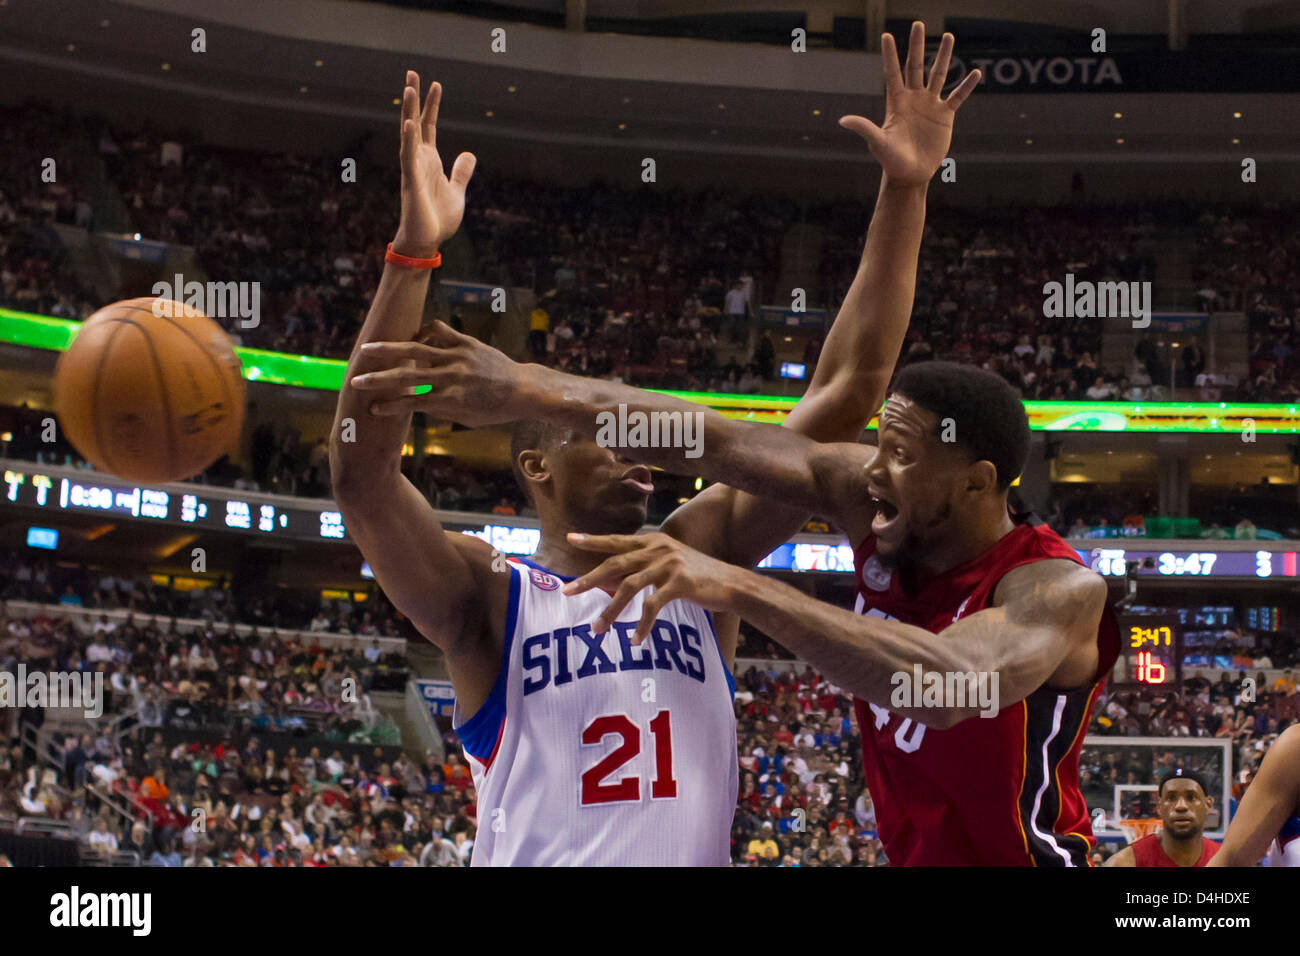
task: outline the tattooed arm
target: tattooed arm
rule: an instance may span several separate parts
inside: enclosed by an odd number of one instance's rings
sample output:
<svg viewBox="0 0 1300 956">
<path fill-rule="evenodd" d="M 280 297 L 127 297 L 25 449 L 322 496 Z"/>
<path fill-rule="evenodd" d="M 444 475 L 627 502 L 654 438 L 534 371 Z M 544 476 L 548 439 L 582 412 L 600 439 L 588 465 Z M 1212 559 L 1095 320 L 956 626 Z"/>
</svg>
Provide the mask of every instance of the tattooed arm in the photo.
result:
<svg viewBox="0 0 1300 956">
<path fill-rule="evenodd" d="M 671 600 L 686 599 L 713 610 L 736 613 L 854 695 L 937 729 L 948 728 L 982 711 L 978 700 L 963 707 L 911 708 L 892 701 L 898 673 L 911 678 L 917 665 L 926 673 L 985 675 L 997 692 L 996 708 L 1019 701 L 1046 684 L 1071 689 L 1091 682 L 1098 665 L 1097 630 L 1108 595 L 1104 580 L 1084 567 L 1063 559 L 1042 560 L 1008 571 L 996 590 L 993 606 L 964 618 L 937 634 L 902 622 L 860 615 L 817 600 L 785 584 L 710 558 L 663 534 L 627 536 L 570 536 L 577 545 L 617 555 L 565 587 L 569 594 L 599 586 L 618 589 L 598 624 L 613 619 L 637 591 L 651 585 L 637 634 L 644 637 L 659 610 Z"/>
</svg>

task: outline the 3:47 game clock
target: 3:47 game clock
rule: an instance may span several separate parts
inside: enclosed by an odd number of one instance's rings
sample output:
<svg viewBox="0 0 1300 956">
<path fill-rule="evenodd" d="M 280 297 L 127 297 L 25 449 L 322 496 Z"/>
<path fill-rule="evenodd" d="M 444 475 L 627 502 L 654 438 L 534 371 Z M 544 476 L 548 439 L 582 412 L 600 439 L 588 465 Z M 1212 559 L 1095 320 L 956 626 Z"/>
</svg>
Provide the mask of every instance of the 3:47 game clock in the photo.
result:
<svg viewBox="0 0 1300 956">
<path fill-rule="evenodd" d="M 1183 655 L 1182 635 L 1178 614 L 1170 613 L 1149 615 L 1119 615 L 1118 620 L 1120 636 L 1120 652 L 1112 674 L 1112 687 L 1156 686 L 1180 691 L 1182 684 L 1181 664 Z"/>
</svg>

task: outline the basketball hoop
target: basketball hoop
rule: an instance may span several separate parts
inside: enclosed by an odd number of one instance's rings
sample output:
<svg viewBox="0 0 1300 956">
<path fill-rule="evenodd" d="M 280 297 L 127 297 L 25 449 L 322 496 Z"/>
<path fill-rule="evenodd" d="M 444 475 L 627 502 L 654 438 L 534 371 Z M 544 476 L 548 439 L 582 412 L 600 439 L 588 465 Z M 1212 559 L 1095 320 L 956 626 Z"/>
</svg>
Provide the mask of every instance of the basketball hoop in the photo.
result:
<svg viewBox="0 0 1300 956">
<path fill-rule="evenodd" d="M 1118 820 L 1118 826 L 1125 834 L 1127 840 L 1130 845 L 1142 838 L 1154 833 L 1161 823 L 1160 818 L 1129 818 Z"/>
</svg>

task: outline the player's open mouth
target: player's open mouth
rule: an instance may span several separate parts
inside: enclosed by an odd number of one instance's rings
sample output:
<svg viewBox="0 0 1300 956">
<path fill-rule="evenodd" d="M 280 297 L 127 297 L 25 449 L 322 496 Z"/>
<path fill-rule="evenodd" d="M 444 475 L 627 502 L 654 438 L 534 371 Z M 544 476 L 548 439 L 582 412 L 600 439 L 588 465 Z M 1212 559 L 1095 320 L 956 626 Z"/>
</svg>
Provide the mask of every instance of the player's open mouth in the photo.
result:
<svg viewBox="0 0 1300 956">
<path fill-rule="evenodd" d="M 621 480 L 623 485 L 634 488 L 641 494 L 649 495 L 654 492 L 652 474 L 649 468 L 644 466 L 636 466 L 628 471 Z"/>
<path fill-rule="evenodd" d="M 872 533 L 878 535 L 887 530 L 895 524 L 899 517 L 899 510 L 894 504 L 882 498 L 872 496 L 871 502 L 876 511 L 871 526 Z"/>
</svg>

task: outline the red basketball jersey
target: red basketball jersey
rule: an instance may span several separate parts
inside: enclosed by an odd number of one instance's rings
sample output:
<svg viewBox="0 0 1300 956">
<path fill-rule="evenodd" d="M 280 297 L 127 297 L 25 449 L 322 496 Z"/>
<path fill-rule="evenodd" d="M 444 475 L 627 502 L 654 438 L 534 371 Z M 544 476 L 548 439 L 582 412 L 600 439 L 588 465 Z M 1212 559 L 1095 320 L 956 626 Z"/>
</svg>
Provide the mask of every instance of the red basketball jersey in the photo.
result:
<svg viewBox="0 0 1300 956">
<path fill-rule="evenodd" d="M 1136 867 L 1175 867 L 1180 866 L 1165 853 L 1159 841 L 1158 831 L 1136 841 L 1132 845 Z M 1194 866 L 1205 867 L 1221 846 L 1216 842 L 1204 837 L 1202 839 L 1203 852 Z"/>
<path fill-rule="evenodd" d="M 1093 705 L 1118 654 L 1119 637 L 1112 611 L 1108 605 L 1098 630 L 1099 668 L 1092 684 L 1064 693 L 1043 687 L 990 717 L 974 716 L 947 730 L 929 728 L 860 699 L 854 702 L 863 744 L 865 778 L 876 808 L 879 835 L 892 865 L 1086 866 L 1094 839 L 1078 780 L 1079 755 Z M 925 583 L 909 595 L 875 555 L 875 541 L 870 536 L 855 553 L 859 613 L 898 620 L 939 634 L 958 620 L 991 606 L 997 584 L 1008 571 L 1027 563 L 1048 559 L 1068 559 L 1082 564 L 1076 552 L 1036 517 L 1016 517 L 1016 527 L 982 555 Z"/>
</svg>

